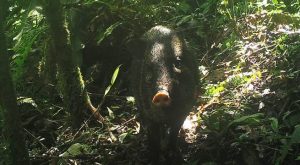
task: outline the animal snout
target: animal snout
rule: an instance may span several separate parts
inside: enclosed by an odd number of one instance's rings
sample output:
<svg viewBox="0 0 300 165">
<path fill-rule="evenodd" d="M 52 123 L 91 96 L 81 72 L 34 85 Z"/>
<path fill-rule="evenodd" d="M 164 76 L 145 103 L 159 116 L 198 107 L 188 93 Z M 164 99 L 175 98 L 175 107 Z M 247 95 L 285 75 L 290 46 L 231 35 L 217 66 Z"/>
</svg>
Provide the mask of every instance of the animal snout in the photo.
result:
<svg viewBox="0 0 300 165">
<path fill-rule="evenodd" d="M 157 92 L 154 96 L 152 100 L 152 103 L 156 106 L 163 107 L 167 106 L 171 103 L 171 99 L 168 92 L 166 91 L 161 91 Z"/>
</svg>

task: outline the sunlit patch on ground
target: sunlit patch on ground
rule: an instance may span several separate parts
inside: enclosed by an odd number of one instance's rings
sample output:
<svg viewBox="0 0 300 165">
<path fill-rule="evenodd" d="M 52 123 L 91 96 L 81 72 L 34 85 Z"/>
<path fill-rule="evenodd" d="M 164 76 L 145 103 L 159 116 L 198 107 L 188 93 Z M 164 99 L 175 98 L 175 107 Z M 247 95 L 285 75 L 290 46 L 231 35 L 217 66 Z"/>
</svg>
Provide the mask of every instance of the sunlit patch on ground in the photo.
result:
<svg viewBox="0 0 300 165">
<path fill-rule="evenodd" d="M 180 132 L 181 135 L 184 135 L 185 141 L 188 143 L 192 143 L 196 141 L 197 135 L 197 128 L 199 125 L 199 118 L 197 114 L 195 113 L 189 113 L 191 114 L 187 116 L 182 126 L 182 128 Z"/>
</svg>

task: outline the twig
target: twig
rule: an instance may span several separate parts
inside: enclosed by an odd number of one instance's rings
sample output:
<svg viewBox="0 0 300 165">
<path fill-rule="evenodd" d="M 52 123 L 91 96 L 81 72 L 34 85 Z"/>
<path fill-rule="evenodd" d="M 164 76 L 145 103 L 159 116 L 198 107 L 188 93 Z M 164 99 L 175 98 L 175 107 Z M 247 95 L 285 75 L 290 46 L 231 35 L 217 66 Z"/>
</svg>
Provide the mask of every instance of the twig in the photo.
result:
<svg viewBox="0 0 300 165">
<path fill-rule="evenodd" d="M 45 149 L 49 149 L 42 143 L 41 143 L 39 139 L 26 129 L 24 128 L 25 131 L 31 136 L 36 140 L 34 141 L 36 141 Z"/>
<path fill-rule="evenodd" d="M 80 154 L 82 155 L 68 156 L 31 156 L 28 158 L 35 160 L 41 160 L 56 159 L 85 159 L 94 158 L 100 155 L 96 154 Z"/>
</svg>

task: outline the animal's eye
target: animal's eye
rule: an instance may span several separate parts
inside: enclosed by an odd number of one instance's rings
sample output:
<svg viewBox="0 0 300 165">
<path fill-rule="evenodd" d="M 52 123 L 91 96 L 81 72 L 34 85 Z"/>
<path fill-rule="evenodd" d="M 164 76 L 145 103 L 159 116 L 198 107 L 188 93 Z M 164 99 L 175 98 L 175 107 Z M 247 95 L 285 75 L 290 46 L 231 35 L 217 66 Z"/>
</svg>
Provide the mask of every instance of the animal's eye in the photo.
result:
<svg viewBox="0 0 300 165">
<path fill-rule="evenodd" d="M 181 73 L 182 65 L 182 60 L 178 57 L 176 57 L 176 60 L 174 62 L 173 67 L 174 65 L 174 70 L 179 73 Z"/>
<path fill-rule="evenodd" d="M 176 60 L 174 62 L 174 66 L 179 69 L 182 67 L 182 61 L 180 57 L 176 57 Z"/>
</svg>

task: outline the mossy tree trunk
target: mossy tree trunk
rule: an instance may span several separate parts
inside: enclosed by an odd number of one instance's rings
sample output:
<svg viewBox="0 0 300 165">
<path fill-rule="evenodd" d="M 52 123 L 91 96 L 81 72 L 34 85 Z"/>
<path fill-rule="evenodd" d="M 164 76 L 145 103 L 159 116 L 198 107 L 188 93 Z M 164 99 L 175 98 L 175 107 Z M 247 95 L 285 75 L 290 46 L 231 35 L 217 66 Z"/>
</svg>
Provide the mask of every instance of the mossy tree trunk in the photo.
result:
<svg viewBox="0 0 300 165">
<path fill-rule="evenodd" d="M 66 109 L 71 113 L 71 123 L 73 128 L 79 128 L 83 121 L 83 109 L 90 109 L 94 113 L 96 108 L 94 108 L 91 103 L 88 95 L 85 90 L 84 83 L 80 70 L 76 62 L 76 57 L 72 55 L 72 51 L 71 47 L 69 43 L 69 36 L 65 24 L 63 10 L 62 6 L 59 0 L 44 0 L 43 3 L 44 13 L 49 26 L 50 35 L 52 36 L 52 41 L 55 49 L 54 58 L 58 67 L 59 77 L 59 87 L 63 95 L 63 98 Z"/>
<path fill-rule="evenodd" d="M 59 76 L 59 82 L 60 90 L 62 91 L 65 107 L 71 114 L 71 123 L 73 128 L 79 128 L 83 120 L 83 115 L 84 103 L 82 98 L 83 94 L 83 83 L 81 79 L 81 75 L 73 60 L 70 46 L 68 43 L 68 34 L 65 26 L 64 25 L 64 19 L 63 14 L 62 7 L 59 0 L 45 0 L 43 4 L 44 9 L 44 13 L 49 26 L 50 35 L 52 36 L 52 41 L 54 45 L 55 51 L 55 60 L 58 66 Z"/>
<path fill-rule="evenodd" d="M 4 120 L 4 131 L 3 133 L 4 137 L 7 141 L 9 152 L 9 158 L 7 164 L 20 165 L 25 165 L 29 164 L 28 152 L 26 148 L 20 120 L 20 115 L 17 108 L 17 103 L 15 91 L 10 73 L 8 51 L 7 53 L 6 37 L 4 33 L 5 26 L 6 22 L 5 19 L 7 7 L 7 1 L 3 0 L 0 0 L 0 109 L 3 114 Z"/>
</svg>

